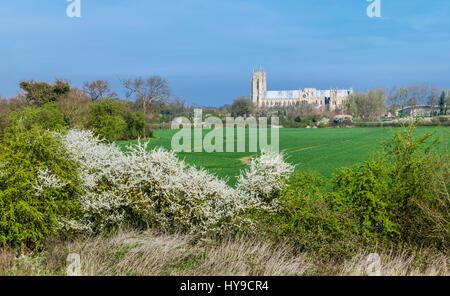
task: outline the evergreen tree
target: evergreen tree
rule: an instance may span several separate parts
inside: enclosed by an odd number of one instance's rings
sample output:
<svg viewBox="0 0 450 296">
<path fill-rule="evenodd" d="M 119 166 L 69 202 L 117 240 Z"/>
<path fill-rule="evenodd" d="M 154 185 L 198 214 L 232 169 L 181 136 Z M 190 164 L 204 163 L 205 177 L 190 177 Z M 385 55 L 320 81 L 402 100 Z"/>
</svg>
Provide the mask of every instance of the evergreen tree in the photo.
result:
<svg viewBox="0 0 450 296">
<path fill-rule="evenodd" d="M 440 111 L 440 115 L 445 115 L 446 113 L 446 92 L 447 91 L 443 90 L 442 91 L 439 102 Z"/>
</svg>

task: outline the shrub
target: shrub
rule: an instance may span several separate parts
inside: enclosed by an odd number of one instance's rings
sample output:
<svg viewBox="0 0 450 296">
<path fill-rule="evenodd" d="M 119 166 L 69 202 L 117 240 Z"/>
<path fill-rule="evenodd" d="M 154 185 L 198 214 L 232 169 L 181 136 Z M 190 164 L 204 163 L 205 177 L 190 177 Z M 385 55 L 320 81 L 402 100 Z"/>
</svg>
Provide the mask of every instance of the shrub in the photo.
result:
<svg viewBox="0 0 450 296">
<path fill-rule="evenodd" d="M 389 201 L 386 193 L 389 187 L 388 180 L 388 173 L 384 164 L 372 159 L 372 160 L 350 167 L 341 168 L 335 176 L 333 182 L 334 186 L 332 192 L 326 197 L 332 207 L 339 210 L 347 208 L 352 208 L 357 213 L 359 225 L 365 236 L 370 236 L 374 233 L 380 233 L 384 236 L 393 237 L 399 234 L 398 229 L 391 219 L 391 217 L 388 213 Z"/>
<path fill-rule="evenodd" d="M 292 241 L 300 251 L 309 251 L 318 253 L 326 260 L 342 260 L 354 254 L 362 246 L 369 246 L 375 249 L 403 245 L 415 248 L 426 246 L 448 251 L 450 222 L 449 207 L 450 209 L 449 186 L 450 174 L 448 166 L 448 154 L 440 155 L 432 152 L 436 142 L 431 142 L 431 134 L 425 134 L 417 137 L 413 135 L 414 125 L 393 134 L 392 138 L 384 144 L 384 150 L 366 162 L 350 167 L 341 168 L 334 177 L 331 191 L 325 191 L 326 184 L 321 177 L 313 173 L 295 173 L 274 199 L 277 206 L 252 208 L 247 211 L 249 219 L 254 221 L 258 234 L 280 241 Z"/>
<path fill-rule="evenodd" d="M 117 115 L 106 115 L 102 116 L 96 117 L 94 122 L 91 122 L 90 126 L 95 133 L 101 137 L 107 140 L 113 142 L 111 141 L 121 140 L 125 139 L 127 125 L 125 121 L 121 116 Z"/>
<path fill-rule="evenodd" d="M 250 222 L 240 216 L 250 207 L 261 207 L 266 204 L 261 200 L 276 194 L 286 173 L 281 170 L 287 166 L 281 157 L 271 158 L 271 154 L 264 154 L 261 160 L 254 160 L 254 165 L 247 174 L 251 181 L 245 184 L 253 189 L 242 191 L 243 184 L 239 184 L 237 189 L 230 187 L 223 181 L 205 171 L 187 166 L 172 153 L 160 149 L 148 151 L 146 143 L 140 143 L 125 154 L 116 146 L 104 144 L 89 131 L 71 130 L 64 138 L 65 145 L 71 153 L 74 161 L 82 166 L 80 177 L 83 182 L 83 194 L 80 198 L 84 216 L 80 223 L 89 226 L 93 232 L 97 232 L 113 230 L 124 223 L 143 228 L 151 227 L 170 232 L 180 231 L 203 237 L 208 236 L 220 236 Z M 266 168 L 277 175 L 270 178 L 257 176 L 260 173 L 265 173 Z M 265 185 L 261 182 L 265 178 Z"/>
<path fill-rule="evenodd" d="M 10 121 L 9 114 L 11 110 L 10 104 L 8 100 L 0 96 L 0 142 L 3 135 L 4 130 L 9 126 Z"/>
<path fill-rule="evenodd" d="M 88 126 L 95 132 L 95 134 L 112 142 L 112 141 L 134 139 L 141 137 L 147 136 L 152 133 L 146 128 L 145 117 L 142 112 L 134 112 L 129 110 L 125 103 L 111 98 L 107 98 L 95 102 L 90 105 L 88 114 L 89 120 Z"/>
<path fill-rule="evenodd" d="M 154 134 L 154 132 L 152 127 L 153 126 L 147 123 L 145 126 L 144 135 L 145 138 L 153 138 Z"/>
<path fill-rule="evenodd" d="M 127 128 L 127 124 L 122 115 L 124 111 L 123 105 L 119 101 L 112 99 L 103 99 L 91 104 L 89 107 L 88 115 L 89 121 L 88 125 L 97 135 L 110 141 L 114 141 L 124 139 L 126 132 Z"/>
<path fill-rule="evenodd" d="M 275 200 L 276 201 L 279 197 L 280 193 L 294 169 L 294 167 L 283 160 L 283 155 L 271 152 L 263 152 L 260 157 L 252 159 L 250 165 L 250 169 L 242 171 L 238 179 L 238 184 L 237 188 L 243 192 L 268 204 Z"/>
<path fill-rule="evenodd" d="M 30 129 L 35 125 L 47 130 L 60 131 L 66 128 L 66 124 L 63 113 L 60 111 L 55 103 L 47 103 L 40 107 L 27 107 L 21 111 L 15 111 L 10 114 L 11 124 L 13 126 L 15 126 L 23 130 Z"/>
<path fill-rule="evenodd" d="M 270 239 L 282 242 L 291 241 L 296 247 L 297 252 L 305 251 L 320 254 L 324 260 L 341 260 L 348 258 L 358 250 L 362 243 L 358 233 L 358 228 L 353 215 L 351 211 L 334 209 L 327 203 L 321 189 L 325 184 L 321 176 L 316 173 L 309 173 L 301 172 L 293 175 L 281 194 L 279 205 L 276 211 L 258 210 L 252 212 L 250 217 L 257 222 L 258 233 L 265 235 Z"/>
<path fill-rule="evenodd" d="M 415 124 L 411 126 L 395 133 L 390 141 L 385 144 L 385 150 L 380 157 L 386 161 L 386 166 L 390 168 L 390 176 L 391 182 L 388 194 L 390 201 L 390 210 L 394 220 L 399 227 L 403 240 L 410 243 L 431 245 L 437 244 L 442 247 L 442 242 L 449 242 L 449 237 L 442 237 L 434 239 L 429 239 L 429 232 L 433 225 L 433 218 L 419 206 L 419 204 L 433 206 L 441 202 L 442 195 L 436 194 L 435 189 L 437 185 L 438 179 L 429 177 L 434 177 L 438 176 L 443 172 L 444 168 L 440 163 L 441 157 L 439 157 L 434 148 L 439 140 L 438 138 L 432 139 L 432 134 L 428 133 L 418 136 L 414 136 Z M 448 209 L 444 212 L 447 216 L 447 224 L 449 221 L 449 214 Z"/>
<path fill-rule="evenodd" d="M 437 243 L 437 245 L 447 250 L 449 249 L 450 237 L 450 198 L 449 194 L 450 180 L 450 167 L 449 169 L 450 157 L 446 152 L 444 155 L 439 156 L 434 165 L 433 172 L 429 179 L 434 180 L 432 190 L 435 197 L 432 202 L 427 202 L 427 200 L 421 200 L 415 199 L 414 201 L 419 209 L 424 213 L 424 216 L 428 218 L 429 224 L 423 233 L 427 241 L 432 241 Z"/>
<path fill-rule="evenodd" d="M 70 128 L 86 128 L 88 123 L 88 108 L 92 101 L 84 92 L 77 88 L 71 88 L 70 92 L 58 99 L 57 103 L 58 107 L 64 115 L 65 120 Z"/>
<path fill-rule="evenodd" d="M 448 203 L 448 178 L 445 174 L 445 168 L 440 162 L 441 157 L 436 154 L 433 149 L 435 142 L 430 143 L 431 134 L 427 133 L 417 137 L 413 135 L 416 126 L 412 125 L 402 130 L 395 132 L 390 140 L 384 144 L 384 149 L 375 159 L 354 167 L 342 169 L 334 179 L 333 193 L 329 195 L 331 203 L 337 207 L 348 207 L 355 210 L 365 234 L 371 233 L 398 243 L 407 243 L 413 245 L 425 245 L 443 248 L 448 248 L 448 231 L 443 231 L 443 227 L 449 226 L 449 211 L 445 207 Z M 440 217 L 440 226 L 436 227 L 436 216 Z"/>
<path fill-rule="evenodd" d="M 144 113 L 140 112 L 128 112 L 124 115 L 127 126 L 126 139 L 135 139 L 146 136 L 147 137 L 149 136 L 147 132 L 149 132 L 146 128 L 146 124 L 145 117 Z"/>
<path fill-rule="evenodd" d="M 77 205 L 75 198 L 79 192 L 77 165 L 68 160 L 67 154 L 62 145 L 61 138 L 35 125 L 29 130 L 22 130 L 16 126 L 8 129 L 0 149 L 0 246 L 21 247 L 26 247 L 30 249 L 40 248 L 48 235 L 60 233 L 65 224 L 76 212 Z"/>
</svg>

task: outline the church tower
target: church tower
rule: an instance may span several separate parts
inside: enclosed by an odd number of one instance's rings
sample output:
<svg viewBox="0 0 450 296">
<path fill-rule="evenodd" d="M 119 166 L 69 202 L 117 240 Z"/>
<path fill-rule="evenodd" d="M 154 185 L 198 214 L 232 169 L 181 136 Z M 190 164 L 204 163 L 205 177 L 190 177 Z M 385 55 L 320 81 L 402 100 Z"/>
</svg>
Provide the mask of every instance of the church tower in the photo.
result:
<svg viewBox="0 0 450 296">
<path fill-rule="evenodd" d="M 266 74 L 264 71 L 258 70 L 253 72 L 252 83 L 252 101 L 255 105 L 259 107 L 262 106 L 263 96 L 264 98 L 264 92 L 266 92 L 267 91 Z"/>
</svg>

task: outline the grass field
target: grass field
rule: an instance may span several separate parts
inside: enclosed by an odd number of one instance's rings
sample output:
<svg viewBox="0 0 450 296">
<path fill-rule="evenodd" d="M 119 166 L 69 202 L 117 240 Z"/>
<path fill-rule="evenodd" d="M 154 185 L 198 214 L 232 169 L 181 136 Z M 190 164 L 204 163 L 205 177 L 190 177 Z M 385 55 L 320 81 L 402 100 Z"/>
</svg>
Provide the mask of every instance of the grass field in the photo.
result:
<svg viewBox="0 0 450 296">
<path fill-rule="evenodd" d="M 352 165 L 367 159 L 380 148 L 381 142 L 389 138 L 394 129 L 390 128 L 354 128 L 306 129 L 286 129 L 279 130 L 280 150 L 287 156 L 287 161 L 295 165 L 297 170 L 301 171 L 314 170 L 329 178 L 335 170 L 340 167 Z M 231 153 L 227 152 L 219 153 L 184 153 L 178 153 L 179 159 L 184 159 L 186 163 L 204 168 L 222 178 L 229 178 L 229 184 L 234 184 L 240 170 L 244 168 L 248 162 L 255 153 Z M 153 148 L 161 146 L 169 150 L 171 149 L 171 138 L 178 130 L 156 130 L 154 136 L 150 141 L 149 147 Z M 421 127 L 417 129 L 417 133 L 434 132 L 441 137 L 442 141 L 439 148 L 442 153 L 447 153 L 447 147 L 450 142 L 450 127 Z M 127 146 L 137 141 L 129 141 L 116 143 L 125 151 Z M 205 130 L 205 134 L 209 131 Z"/>
</svg>

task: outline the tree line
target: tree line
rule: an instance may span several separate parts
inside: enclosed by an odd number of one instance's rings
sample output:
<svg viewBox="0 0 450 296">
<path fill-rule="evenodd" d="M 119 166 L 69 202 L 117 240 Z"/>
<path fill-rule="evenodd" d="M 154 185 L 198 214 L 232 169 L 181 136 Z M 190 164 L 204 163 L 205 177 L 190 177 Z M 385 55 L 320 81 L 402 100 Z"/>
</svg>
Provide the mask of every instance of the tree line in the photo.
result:
<svg viewBox="0 0 450 296">
<path fill-rule="evenodd" d="M 431 107 L 432 111 L 432 115 L 447 115 L 450 102 L 450 90 L 443 89 L 441 90 L 436 86 L 431 86 L 424 84 L 413 84 L 409 86 L 397 88 L 395 87 L 390 90 L 388 97 L 388 101 L 391 105 L 391 109 L 395 111 L 401 109 L 408 107 L 413 109 L 419 106 L 427 105 Z"/>
<path fill-rule="evenodd" d="M 20 122 L 26 127 L 36 124 L 52 129 L 61 127 L 85 129 L 91 129 L 98 135 L 110 141 L 133 139 L 152 136 L 152 125 L 161 122 L 168 122 L 179 114 L 187 114 L 191 112 L 192 107 L 187 106 L 185 101 L 173 95 L 169 87 L 167 80 L 159 76 L 151 76 L 147 78 L 138 77 L 133 79 L 121 80 L 122 84 L 126 91 L 126 99 L 121 99 L 116 91 L 112 90 L 108 81 L 104 80 L 97 80 L 83 83 L 82 88 L 72 86 L 70 81 L 58 79 L 53 83 L 30 80 L 20 82 L 20 91 L 17 96 L 9 99 L 0 97 L 0 132 L 11 124 Z"/>
</svg>

